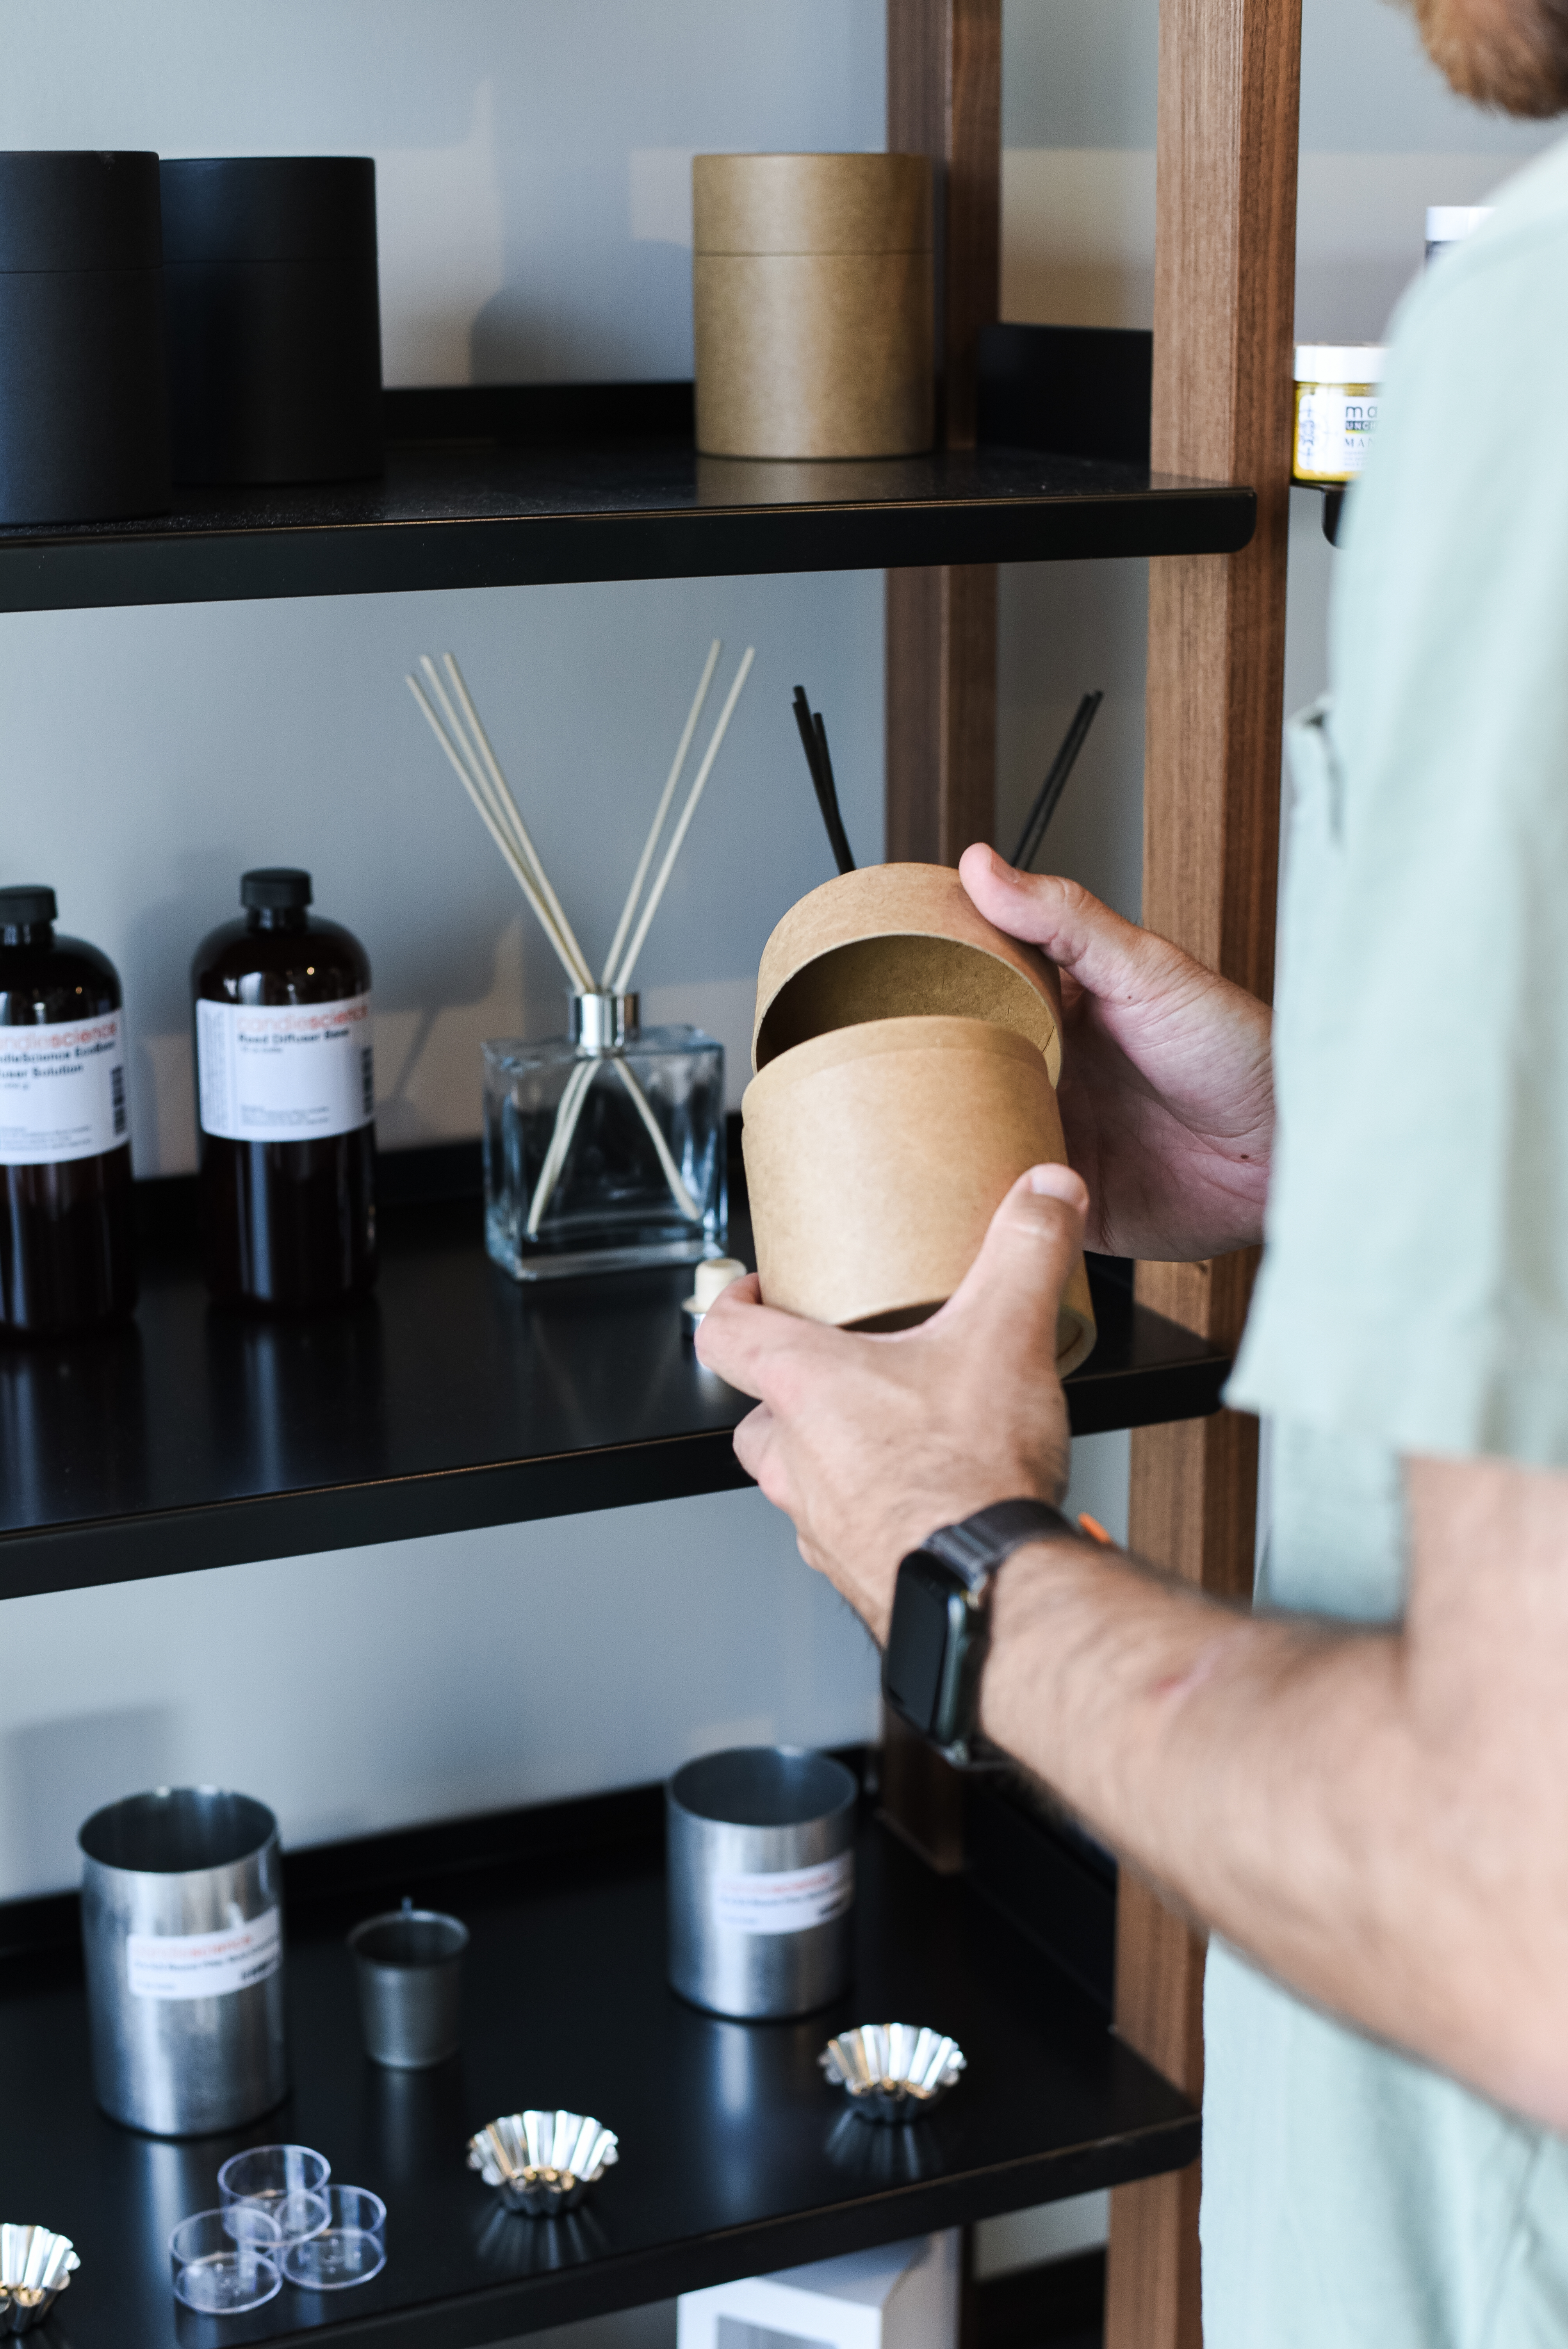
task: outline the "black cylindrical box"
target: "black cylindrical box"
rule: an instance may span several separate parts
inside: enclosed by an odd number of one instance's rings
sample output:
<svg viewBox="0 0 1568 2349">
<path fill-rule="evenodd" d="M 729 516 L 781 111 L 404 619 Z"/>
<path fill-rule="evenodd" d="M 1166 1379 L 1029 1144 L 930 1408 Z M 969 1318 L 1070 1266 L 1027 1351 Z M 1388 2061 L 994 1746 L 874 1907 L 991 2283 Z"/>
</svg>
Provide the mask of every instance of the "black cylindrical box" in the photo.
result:
<svg viewBox="0 0 1568 2349">
<path fill-rule="evenodd" d="M 380 355 L 374 161 L 364 157 L 165 159 L 161 166 L 174 477 L 190 481 L 268 482 L 364 477 L 382 471 Z"/>
<path fill-rule="evenodd" d="M 164 511 L 170 504 L 168 418 L 161 288 L 159 166 L 152 152 L 43 150 L 0 152 L 0 524 L 21 525 L 122 519 Z"/>
</svg>

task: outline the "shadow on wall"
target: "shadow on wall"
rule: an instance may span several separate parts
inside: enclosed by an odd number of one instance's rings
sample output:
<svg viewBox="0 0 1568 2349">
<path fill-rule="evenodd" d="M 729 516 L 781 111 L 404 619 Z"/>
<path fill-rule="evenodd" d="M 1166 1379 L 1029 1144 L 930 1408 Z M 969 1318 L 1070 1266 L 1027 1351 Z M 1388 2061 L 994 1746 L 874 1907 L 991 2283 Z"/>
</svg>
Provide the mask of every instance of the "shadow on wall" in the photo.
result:
<svg viewBox="0 0 1568 2349">
<path fill-rule="evenodd" d="M 170 1782 L 178 1770 L 178 1710 L 172 1704 L 127 1707 L 37 1723 L 0 1733 L 0 1878 L 14 1883 L 47 1883 L 57 1878 L 60 1852 L 73 1847 L 80 1824 L 103 1805 Z"/>
</svg>

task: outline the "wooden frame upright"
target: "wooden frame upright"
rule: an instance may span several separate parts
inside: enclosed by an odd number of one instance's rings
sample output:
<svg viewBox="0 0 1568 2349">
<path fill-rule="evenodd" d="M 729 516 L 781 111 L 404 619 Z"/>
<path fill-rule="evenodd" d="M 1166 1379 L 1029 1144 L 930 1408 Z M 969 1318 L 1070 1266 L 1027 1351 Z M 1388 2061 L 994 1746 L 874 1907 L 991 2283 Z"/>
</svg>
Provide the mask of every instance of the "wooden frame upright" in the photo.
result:
<svg viewBox="0 0 1568 2349">
<path fill-rule="evenodd" d="M 1239 555 L 1161 558 L 1150 564 L 1144 829 L 1143 920 L 1263 997 L 1272 991 L 1283 690 L 1301 0 L 1161 0 L 1152 461 L 1156 470 L 1255 486 L 1259 528 Z M 998 305 L 1001 0 L 888 0 L 888 146 L 928 152 L 937 167 L 941 404 L 946 445 L 973 445 L 975 338 Z M 887 574 L 887 854 L 954 862 L 969 840 L 994 836 L 997 599 L 995 567 Z M 1256 1426 L 1226 1413 L 1207 1421 L 1134 1432 L 1130 1538 L 1139 1552 L 1218 1593 L 1245 1594 L 1253 1572 Z M 1200 2340 L 1197 2169 L 1119 2189 L 1112 2197 L 1106 2349 L 1197 2349 Z M 1119 1909 L 1117 2026 L 1137 2047 L 1194 2097 L 1201 2093 L 1202 1945 L 1144 1886 L 1124 1875 Z M 1205 1266 L 1140 1266 L 1139 1296 L 1183 1325 L 1229 1345 L 1240 1338 L 1254 1264 L 1240 1256 Z M 955 1807 L 902 1743 L 889 1806 L 951 1867 Z"/>
</svg>

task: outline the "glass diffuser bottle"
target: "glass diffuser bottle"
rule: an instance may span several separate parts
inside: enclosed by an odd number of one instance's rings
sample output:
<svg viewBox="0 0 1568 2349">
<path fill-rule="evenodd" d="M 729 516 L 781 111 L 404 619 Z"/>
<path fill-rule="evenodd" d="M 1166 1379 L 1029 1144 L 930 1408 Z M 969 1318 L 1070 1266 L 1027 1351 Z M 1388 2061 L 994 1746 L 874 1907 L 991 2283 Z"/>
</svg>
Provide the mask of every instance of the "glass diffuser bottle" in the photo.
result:
<svg viewBox="0 0 1568 2349">
<path fill-rule="evenodd" d="M 484 1043 L 486 1239 L 491 1258 L 519 1280 L 695 1261 L 724 1254 L 727 1223 L 723 1047 L 700 1030 L 685 1025 L 642 1029 L 635 993 L 585 991 L 572 995 L 570 1034 L 540 1041 L 500 1040 Z"/>
</svg>

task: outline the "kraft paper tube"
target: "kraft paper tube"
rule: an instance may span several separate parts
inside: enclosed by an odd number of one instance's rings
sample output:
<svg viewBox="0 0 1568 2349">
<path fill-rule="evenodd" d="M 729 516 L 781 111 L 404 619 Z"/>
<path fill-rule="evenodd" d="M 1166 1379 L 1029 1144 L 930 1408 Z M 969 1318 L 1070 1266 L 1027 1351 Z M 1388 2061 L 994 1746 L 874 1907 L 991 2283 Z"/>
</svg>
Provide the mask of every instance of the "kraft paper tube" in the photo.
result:
<svg viewBox="0 0 1568 2349">
<path fill-rule="evenodd" d="M 748 1088 L 743 1101 L 744 1151 L 763 1299 L 770 1305 L 837 1325 L 906 1327 L 948 1299 L 974 1261 L 996 1206 L 1016 1178 L 1035 1163 L 1066 1161 L 1056 1095 L 1039 1048 L 1015 1030 L 974 1018 L 901 1017 L 841 1029 L 795 1046 L 767 1064 Z M 1072 1275 L 1058 1319 L 1056 1362 L 1063 1374 L 1088 1356 L 1096 1332 L 1082 1259 Z"/>
<path fill-rule="evenodd" d="M 697 447 L 707 455 L 756 460 L 822 460 L 902 456 L 930 448 L 934 435 L 934 299 L 930 162 L 913 155 L 706 155 L 694 158 L 694 319 Z"/>
<path fill-rule="evenodd" d="M 1054 968 L 1038 951 L 1006 936 L 980 916 L 953 867 L 907 863 L 872 866 L 834 878 L 797 903 L 777 926 L 764 949 L 759 970 L 753 1049 L 755 1070 L 807 1039 L 856 1023 L 914 1014 L 951 1015 L 994 1022 L 1027 1039 L 1043 1055 L 1053 1085 L 1060 1071 L 1059 987 Z"/>
</svg>

